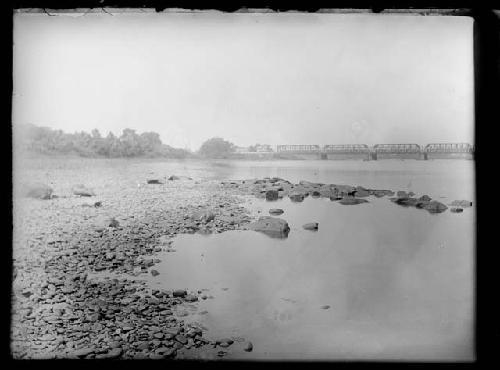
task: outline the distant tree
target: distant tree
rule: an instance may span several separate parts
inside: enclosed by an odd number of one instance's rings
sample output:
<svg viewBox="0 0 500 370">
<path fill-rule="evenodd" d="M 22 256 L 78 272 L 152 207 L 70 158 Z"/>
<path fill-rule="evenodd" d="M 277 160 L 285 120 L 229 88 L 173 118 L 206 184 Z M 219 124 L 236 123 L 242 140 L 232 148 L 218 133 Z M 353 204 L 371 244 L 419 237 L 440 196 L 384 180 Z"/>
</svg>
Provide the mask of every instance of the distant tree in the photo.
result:
<svg viewBox="0 0 500 370">
<path fill-rule="evenodd" d="M 123 154 L 125 157 L 129 157 L 140 156 L 142 153 L 141 143 L 140 142 L 139 137 L 133 129 L 125 128 L 120 137 L 120 141 L 122 145 Z"/>
<path fill-rule="evenodd" d="M 16 144 L 20 149 L 38 153 L 42 153 L 49 154 L 53 153 L 68 154 L 73 153 L 82 156 L 127 157 L 147 156 L 152 157 L 179 158 L 185 158 L 192 154 L 184 149 L 173 148 L 162 143 L 159 134 L 154 132 L 146 132 L 139 135 L 133 129 L 124 129 L 121 136 L 117 138 L 111 131 L 104 139 L 97 129 L 92 130 L 90 134 L 85 132 L 79 132 L 71 134 L 65 133 L 61 130 L 53 130 L 46 127 L 42 127 L 31 124 L 24 124 L 19 126 L 15 133 Z"/>
<path fill-rule="evenodd" d="M 257 145 L 253 145 L 248 147 L 248 151 L 251 152 L 255 152 L 257 151 L 257 147 L 258 143 Z"/>
<path fill-rule="evenodd" d="M 201 146 L 198 152 L 201 155 L 208 158 L 222 158 L 226 156 L 235 151 L 235 145 L 230 142 L 218 137 L 214 137 L 205 141 Z"/>
</svg>

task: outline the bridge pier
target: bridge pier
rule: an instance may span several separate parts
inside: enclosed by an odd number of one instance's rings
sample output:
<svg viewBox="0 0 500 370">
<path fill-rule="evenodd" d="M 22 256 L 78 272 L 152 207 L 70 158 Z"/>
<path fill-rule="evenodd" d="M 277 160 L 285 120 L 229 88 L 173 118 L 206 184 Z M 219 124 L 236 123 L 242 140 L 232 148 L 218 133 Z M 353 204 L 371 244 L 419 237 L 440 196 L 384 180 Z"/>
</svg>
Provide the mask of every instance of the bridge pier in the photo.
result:
<svg viewBox="0 0 500 370">
<path fill-rule="evenodd" d="M 320 153 L 320 155 L 319 155 L 321 160 L 327 160 L 328 158 L 327 154 L 325 153 Z"/>
<path fill-rule="evenodd" d="M 377 153 L 375 152 L 371 152 L 373 153 L 370 153 L 371 160 L 377 160 Z"/>
</svg>

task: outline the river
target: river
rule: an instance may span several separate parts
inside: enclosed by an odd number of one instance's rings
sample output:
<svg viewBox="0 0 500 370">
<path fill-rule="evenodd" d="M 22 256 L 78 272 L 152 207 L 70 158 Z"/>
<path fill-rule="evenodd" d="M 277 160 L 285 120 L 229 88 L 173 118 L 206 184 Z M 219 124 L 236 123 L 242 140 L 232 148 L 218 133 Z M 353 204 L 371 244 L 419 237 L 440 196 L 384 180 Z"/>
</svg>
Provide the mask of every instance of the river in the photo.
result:
<svg viewBox="0 0 500 370">
<path fill-rule="evenodd" d="M 384 198 L 368 197 L 369 203 L 348 207 L 326 199 L 307 198 L 301 203 L 292 203 L 288 198 L 273 202 L 247 197 L 244 204 L 256 215 L 268 215 L 269 208 L 282 208 L 285 213 L 281 217 L 289 223 L 291 230 L 287 238 L 280 241 L 252 231 L 233 231 L 212 235 L 179 235 L 173 245 L 177 252 L 168 254 L 156 268 L 160 278 L 147 277 L 153 287 L 198 289 L 202 287 L 215 298 L 201 301 L 188 319 L 203 324 L 213 336 L 242 336 L 254 342 L 254 351 L 229 354 L 229 358 L 256 359 L 305 359 L 470 360 L 474 358 L 474 293 L 475 205 L 474 162 L 467 160 L 404 160 L 350 161 L 237 161 L 162 163 L 151 163 L 155 171 L 168 170 L 186 175 L 220 180 L 257 178 L 277 176 L 293 182 L 306 181 L 364 186 L 370 188 L 412 191 L 419 196 L 425 194 L 446 204 L 456 199 L 472 200 L 474 206 L 459 214 L 452 213 L 432 214 L 420 209 L 401 207 Z M 319 222 L 319 231 L 304 231 L 302 225 L 308 222 Z"/>
</svg>

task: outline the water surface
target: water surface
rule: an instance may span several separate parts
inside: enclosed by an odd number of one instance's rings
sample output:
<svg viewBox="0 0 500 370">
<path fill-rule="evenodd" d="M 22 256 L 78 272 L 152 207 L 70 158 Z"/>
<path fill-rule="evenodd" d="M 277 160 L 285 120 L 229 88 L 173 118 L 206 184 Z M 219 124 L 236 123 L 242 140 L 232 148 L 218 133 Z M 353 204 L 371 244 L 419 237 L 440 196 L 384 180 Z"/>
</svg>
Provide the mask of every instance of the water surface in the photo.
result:
<svg viewBox="0 0 500 370">
<path fill-rule="evenodd" d="M 306 198 L 303 203 L 294 203 L 287 199 L 271 202 L 248 197 L 246 205 L 256 215 L 268 215 L 269 208 L 282 208 L 286 212 L 281 216 L 292 227 L 287 239 L 279 240 L 251 231 L 231 231 L 211 236 L 179 235 L 174 242 L 175 253 L 169 253 L 156 268 L 161 273 L 157 278 L 148 277 L 153 287 L 203 289 L 215 298 L 202 301 L 187 319 L 202 323 L 214 337 L 232 335 L 245 337 L 254 343 L 254 352 L 232 353 L 228 357 L 286 359 L 378 359 L 465 360 L 473 358 L 474 208 L 467 209 L 461 214 L 450 213 L 432 214 L 420 209 L 401 207 L 384 198 L 368 197 L 369 203 L 346 207 L 330 200 Z M 238 179 L 278 176 L 296 182 L 303 180 L 397 190 L 414 191 L 418 195 L 427 194 L 446 203 L 456 199 L 474 200 L 473 162 L 460 160 L 406 161 L 390 160 L 374 162 L 345 161 L 221 162 L 204 167 L 207 178 Z M 302 230 L 302 225 L 308 222 L 319 222 L 319 231 Z"/>
</svg>

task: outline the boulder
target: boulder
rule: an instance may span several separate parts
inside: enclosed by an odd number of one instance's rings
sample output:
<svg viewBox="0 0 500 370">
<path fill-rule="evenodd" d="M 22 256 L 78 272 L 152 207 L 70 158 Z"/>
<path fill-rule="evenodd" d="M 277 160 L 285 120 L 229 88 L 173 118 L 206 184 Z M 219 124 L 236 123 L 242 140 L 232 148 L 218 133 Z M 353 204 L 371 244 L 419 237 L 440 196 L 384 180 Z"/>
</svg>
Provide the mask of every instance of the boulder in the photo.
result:
<svg viewBox="0 0 500 370">
<path fill-rule="evenodd" d="M 450 205 L 452 206 L 465 208 L 466 207 L 470 207 L 472 206 L 472 202 L 471 201 L 463 200 L 454 200 Z"/>
<path fill-rule="evenodd" d="M 445 211 L 448 207 L 442 203 L 434 200 L 423 206 L 423 210 L 424 209 L 431 213 L 441 213 Z"/>
<path fill-rule="evenodd" d="M 463 212 L 463 209 L 462 208 L 454 207 L 455 208 L 451 208 L 450 211 L 454 213 L 459 213 Z"/>
<path fill-rule="evenodd" d="M 407 198 L 410 196 L 404 191 L 397 191 L 396 196 L 399 198 Z"/>
<path fill-rule="evenodd" d="M 274 215 L 280 215 L 284 213 L 285 212 L 281 209 L 270 209 L 269 212 L 269 214 Z"/>
<path fill-rule="evenodd" d="M 148 179 L 147 182 L 147 184 L 163 184 L 163 182 L 159 179 Z"/>
<path fill-rule="evenodd" d="M 172 175 L 167 179 L 171 181 L 176 180 L 192 180 L 192 178 L 187 176 L 182 176 Z"/>
<path fill-rule="evenodd" d="M 312 191 L 311 195 L 312 197 L 317 198 L 321 196 L 321 193 L 319 191 L 315 190 L 313 191 Z"/>
<path fill-rule="evenodd" d="M 307 230 L 318 230 L 318 227 L 320 225 L 316 222 L 312 222 L 314 223 L 307 223 L 303 225 L 303 228 Z"/>
<path fill-rule="evenodd" d="M 184 299 L 188 302 L 194 302 L 198 301 L 198 297 L 197 296 L 192 294 L 189 294 L 184 297 Z"/>
<path fill-rule="evenodd" d="M 358 186 L 355 191 L 355 196 L 358 197 L 366 197 L 370 195 L 370 192 L 366 189 L 360 186 Z"/>
<path fill-rule="evenodd" d="M 289 194 L 289 198 L 294 202 L 301 202 L 303 201 L 305 197 L 303 193 L 297 192 L 293 192 Z"/>
<path fill-rule="evenodd" d="M 253 346 L 252 342 L 248 341 L 245 345 L 243 349 L 247 352 L 251 352 L 253 350 Z"/>
<path fill-rule="evenodd" d="M 44 200 L 53 198 L 52 197 L 53 189 L 50 187 L 44 184 L 40 183 L 34 183 L 36 184 L 25 185 L 24 194 L 28 197 L 38 199 L 44 199 Z"/>
<path fill-rule="evenodd" d="M 396 198 L 391 198 L 391 202 L 392 201 L 397 204 L 403 206 L 417 206 L 417 204 L 421 203 L 423 203 L 418 200 L 419 199 L 407 197 L 400 197 Z"/>
<path fill-rule="evenodd" d="M 152 269 L 154 270 L 151 270 L 151 275 L 155 277 L 159 275 L 160 273 L 156 270 Z"/>
<path fill-rule="evenodd" d="M 89 188 L 82 184 L 76 184 L 72 189 L 72 191 L 74 195 L 90 197 L 91 196 L 95 196 L 95 195 L 94 191 L 90 188 Z"/>
<path fill-rule="evenodd" d="M 432 199 L 427 195 L 423 195 L 419 198 L 418 199 L 419 201 L 424 202 L 430 202 Z"/>
<path fill-rule="evenodd" d="M 176 289 L 178 290 L 174 290 L 172 294 L 173 294 L 173 297 L 183 297 L 187 295 L 187 291 L 182 289 Z"/>
<path fill-rule="evenodd" d="M 386 196 L 390 196 L 394 195 L 394 192 L 390 190 L 369 190 L 369 193 L 379 198 L 388 195 Z"/>
<path fill-rule="evenodd" d="M 339 202 L 340 204 L 347 205 L 355 205 L 363 203 L 368 203 L 368 201 L 364 199 L 347 197 L 343 197 Z"/>
<path fill-rule="evenodd" d="M 266 200 L 271 201 L 277 200 L 279 196 L 279 194 L 277 190 L 269 190 L 265 192 Z"/>
<path fill-rule="evenodd" d="M 261 232 L 271 237 L 282 238 L 286 238 L 290 230 L 288 223 L 282 219 L 268 216 L 264 216 L 259 218 L 258 220 L 247 225 L 247 228 L 250 230 Z"/>
</svg>

